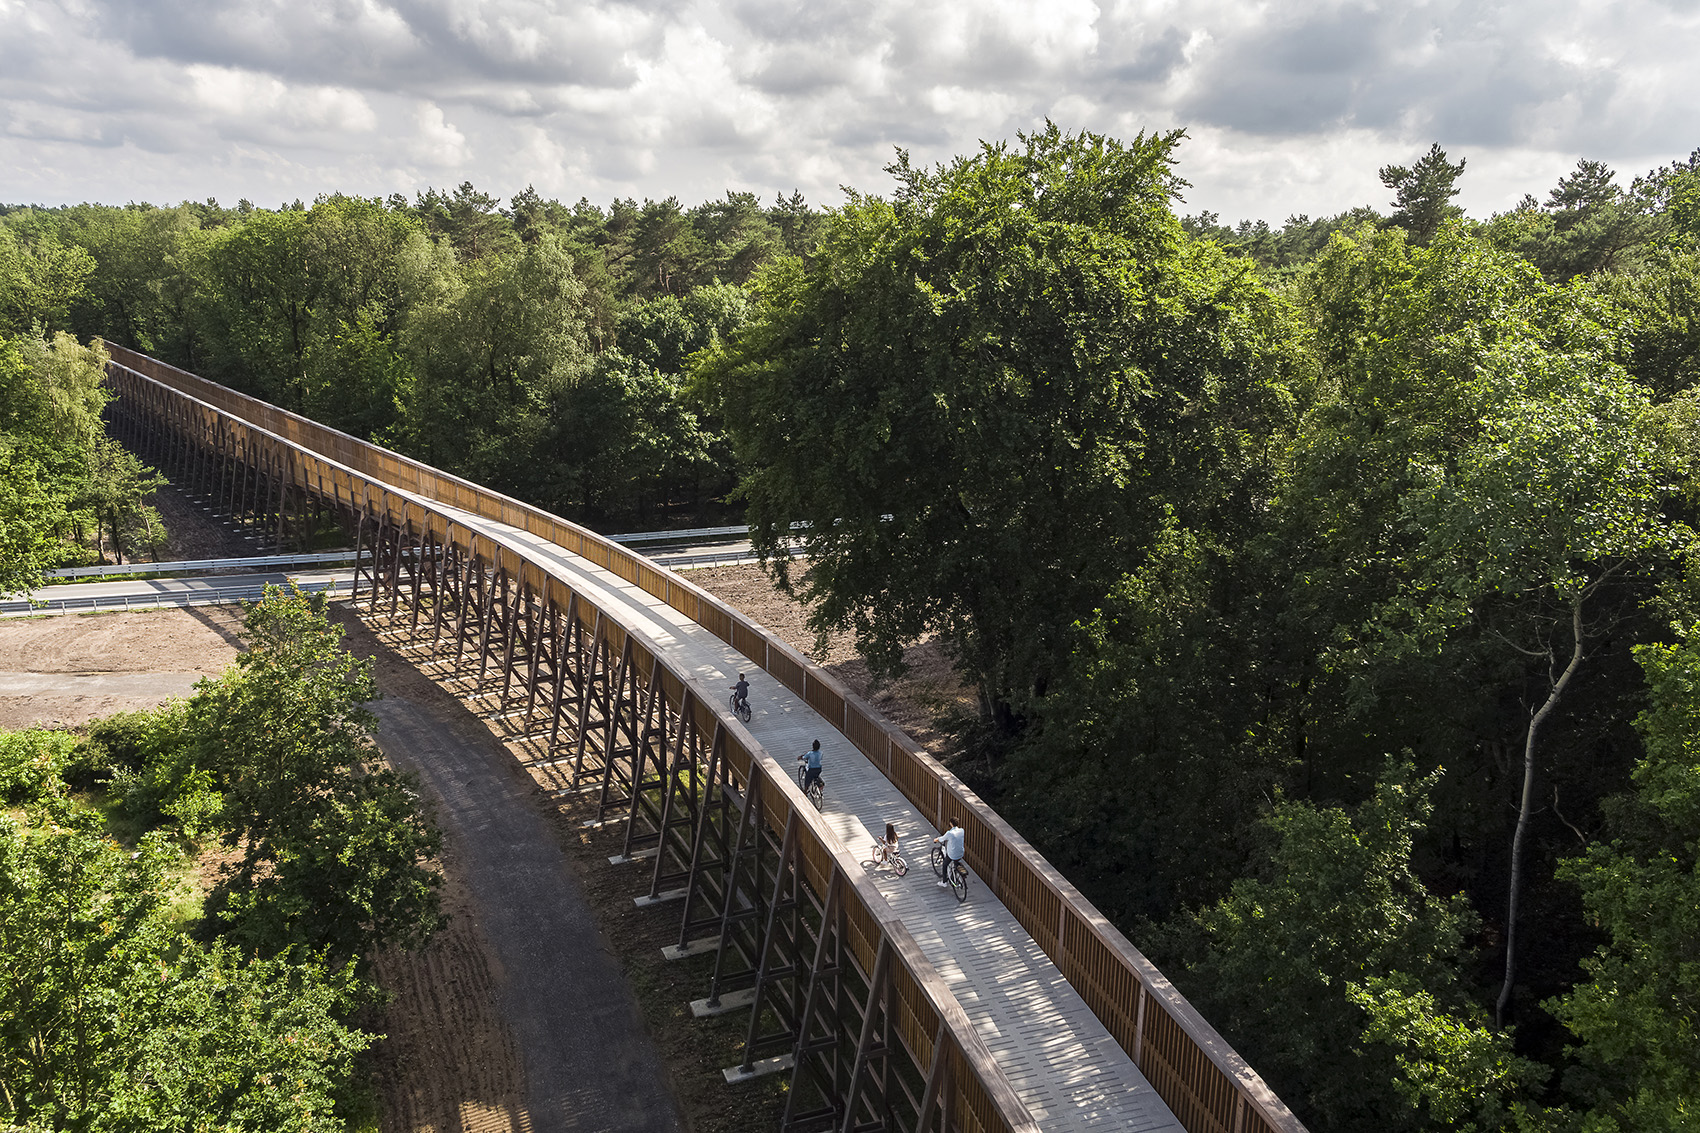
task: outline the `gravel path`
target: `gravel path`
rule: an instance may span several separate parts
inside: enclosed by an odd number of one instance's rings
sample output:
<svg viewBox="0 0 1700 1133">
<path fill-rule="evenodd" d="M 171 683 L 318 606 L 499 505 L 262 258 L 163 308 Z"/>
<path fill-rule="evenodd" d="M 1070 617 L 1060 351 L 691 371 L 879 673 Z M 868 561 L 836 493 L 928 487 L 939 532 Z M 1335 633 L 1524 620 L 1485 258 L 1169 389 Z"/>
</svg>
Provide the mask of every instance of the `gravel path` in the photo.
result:
<svg viewBox="0 0 1700 1133">
<path fill-rule="evenodd" d="M 502 1016 L 523 1055 L 525 1107 L 534 1131 L 662 1131 L 682 1129 L 663 1070 L 620 969 L 599 932 L 575 874 L 540 809 L 536 787 L 480 724 L 464 712 L 458 718 L 394 694 L 372 706 L 381 720 L 380 743 L 393 764 L 416 771 L 438 800 L 438 819 L 452 841 L 479 926 L 493 956 Z"/>
</svg>

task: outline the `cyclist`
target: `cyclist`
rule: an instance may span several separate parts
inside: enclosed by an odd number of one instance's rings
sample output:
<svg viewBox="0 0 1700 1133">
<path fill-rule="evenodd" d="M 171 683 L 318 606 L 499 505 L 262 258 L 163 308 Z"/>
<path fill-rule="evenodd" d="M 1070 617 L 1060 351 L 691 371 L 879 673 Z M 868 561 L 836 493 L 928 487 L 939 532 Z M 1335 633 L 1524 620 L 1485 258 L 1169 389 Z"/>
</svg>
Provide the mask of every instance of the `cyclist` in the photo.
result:
<svg viewBox="0 0 1700 1133">
<path fill-rule="evenodd" d="M 965 853 L 965 832 L 954 816 L 950 820 L 949 828 L 941 835 L 933 839 L 934 843 L 943 845 L 947 861 L 945 871 L 936 883 L 939 888 L 950 888 L 949 878 L 956 864 L 962 861 Z"/>
<path fill-rule="evenodd" d="M 893 823 L 887 822 L 885 826 L 885 836 L 879 848 L 881 862 L 889 862 L 895 856 L 899 846 L 899 839 Z"/>
<path fill-rule="evenodd" d="M 740 710 L 747 706 L 747 698 L 750 687 L 744 673 L 740 672 L 737 683 L 733 688 L 735 696 L 735 707 Z"/>
<path fill-rule="evenodd" d="M 807 770 L 802 785 L 803 792 L 807 794 L 809 787 L 821 777 L 822 767 L 822 757 L 820 741 L 814 740 L 811 750 L 798 757 L 800 763 L 806 762 Z"/>
</svg>

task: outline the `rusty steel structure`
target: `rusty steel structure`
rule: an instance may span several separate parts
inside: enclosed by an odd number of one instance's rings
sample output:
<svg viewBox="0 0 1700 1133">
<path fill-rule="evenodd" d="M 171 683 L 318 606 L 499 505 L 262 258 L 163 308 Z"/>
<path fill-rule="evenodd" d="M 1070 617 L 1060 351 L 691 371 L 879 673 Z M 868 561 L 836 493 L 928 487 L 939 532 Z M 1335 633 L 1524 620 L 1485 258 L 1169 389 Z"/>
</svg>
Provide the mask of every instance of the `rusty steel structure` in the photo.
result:
<svg viewBox="0 0 1700 1133">
<path fill-rule="evenodd" d="M 1155 968 L 1014 830 L 906 736 L 806 658 L 709 594 L 614 543 L 552 515 L 122 348 L 111 347 L 112 431 L 173 479 L 270 543 L 299 546 L 334 523 L 347 530 L 360 553 L 352 601 L 397 647 L 496 721 L 530 768 L 549 768 L 561 789 L 590 796 L 599 820 L 623 824 L 625 857 L 648 865 L 642 902 L 678 904 L 678 956 L 715 953 L 706 1002 L 715 1010 L 748 1010 L 741 1071 L 790 1070 L 784 1130 L 1016 1131 L 1040 1128 L 909 931 L 775 758 L 724 708 L 723 691 L 703 688 L 626 620 L 568 582 L 539 548 L 559 549 L 611 571 L 707 629 L 791 690 L 847 738 L 935 823 L 946 813 L 963 816 L 969 864 L 1050 958 L 1190 1133 L 1304 1133 L 1294 1116 Z"/>
</svg>

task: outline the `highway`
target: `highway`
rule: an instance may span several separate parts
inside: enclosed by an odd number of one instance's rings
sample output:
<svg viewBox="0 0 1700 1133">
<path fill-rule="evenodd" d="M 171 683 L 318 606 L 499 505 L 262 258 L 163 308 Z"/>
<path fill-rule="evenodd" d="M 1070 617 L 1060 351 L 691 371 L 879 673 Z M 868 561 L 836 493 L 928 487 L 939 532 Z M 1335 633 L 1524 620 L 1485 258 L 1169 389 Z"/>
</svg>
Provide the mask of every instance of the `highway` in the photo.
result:
<svg viewBox="0 0 1700 1133">
<path fill-rule="evenodd" d="M 113 610 L 182 607 L 258 600 L 267 584 L 280 585 L 292 578 L 309 591 L 333 588 L 347 592 L 353 576 L 352 568 L 287 574 L 280 572 L 240 574 L 218 574 L 184 578 L 130 579 L 90 583 L 70 583 L 40 588 L 23 597 L 0 601 L 0 617 L 35 616 Z"/>
<path fill-rule="evenodd" d="M 267 584 L 280 585 L 292 578 L 305 589 L 314 591 L 333 587 L 346 594 L 353 579 L 353 568 L 260 572 L 229 574 L 203 573 L 212 560 L 196 562 L 193 577 L 127 579 L 93 582 L 67 582 L 38 588 L 25 596 L 0 600 L 0 617 L 33 616 L 92 612 L 98 610 L 178 607 L 258 600 Z M 675 570 L 690 570 L 757 562 L 753 548 L 747 537 L 705 542 L 662 544 L 644 552 L 659 565 Z M 173 564 L 132 564 L 127 569 L 142 573 Z M 239 564 L 263 560 L 232 560 Z"/>
</svg>

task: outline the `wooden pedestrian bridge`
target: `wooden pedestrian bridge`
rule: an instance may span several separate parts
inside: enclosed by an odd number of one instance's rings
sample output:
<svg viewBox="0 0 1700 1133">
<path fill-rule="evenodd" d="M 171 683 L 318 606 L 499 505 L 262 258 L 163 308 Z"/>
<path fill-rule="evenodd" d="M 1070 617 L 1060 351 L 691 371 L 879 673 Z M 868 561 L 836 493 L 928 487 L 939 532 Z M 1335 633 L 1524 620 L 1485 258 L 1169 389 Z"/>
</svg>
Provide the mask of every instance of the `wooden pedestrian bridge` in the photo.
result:
<svg viewBox="0 0 1700 1133">
<path fill-rule="evenodd" d="M 426 671 L 460 674 L 463 694 L 500 727 L 534 775 L 560 793 L 588 792 L 602 821 L 624 825 L 624 852 L 613 867 L 631 870 L 636 901 L 676 907 L 680 934 L 670 956 L 714 952 L 714 972 L 695 1013 L 747 1013 L 745 1055 L 728 1080 L 771 1071 L 791 1074 L 783 1129 L 860 1131 L 1186 1130 L 1190 1133 L 1303 1133 L 1303 1126 L 1163 975 L 1023 838 L 912 740 L 791 646 L 696 586 L 620 545 L 548 513 L 125 349 L 110 346 L 113 431 L 184 487 L 216 501 L 220 511 L 285 545 L 331 519 L 344 524 L 371 565 L 357 573 L 354 599 Z M 972 890 L 961 905 L 921 864 L 904 879 L 860 866 L 875 832 L 891 821 L 916 857 L 951 816 L 964 825 Z M 829 788 L 820 812 L 797 790 L 793 757 L 820 738 Z M 753 719 L 745 726 L 726 712 L 727 689 L 740 671 L 751 674 Z"/>
</svg>

